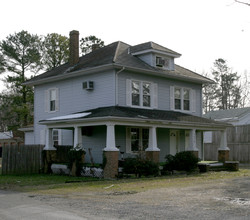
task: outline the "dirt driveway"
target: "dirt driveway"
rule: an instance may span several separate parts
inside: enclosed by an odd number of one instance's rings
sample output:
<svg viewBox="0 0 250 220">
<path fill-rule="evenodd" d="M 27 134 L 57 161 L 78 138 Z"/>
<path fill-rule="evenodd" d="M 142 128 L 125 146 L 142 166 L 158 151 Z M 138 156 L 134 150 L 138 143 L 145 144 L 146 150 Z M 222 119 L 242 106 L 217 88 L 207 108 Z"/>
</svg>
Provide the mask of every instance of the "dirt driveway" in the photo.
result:
<svg viewBox="0 0 250 220">
<path fill-rule="evenodd" d="M 21 193 L 23 203 L 27 198 L 32 205 L 38 203 L 56 211 L 66 213 L 64 218 L 59 219 L 69 219 L 70 213 L 72 214 L 72 219 L 193 219 L 246 219 L 250 219 L 250 176 L 236 178 L 212 180 L 200 181 L 195 179 L 191 183 L 185 184 L 185 178 L 181 180 L 183 184 L 174 185 L 163 187 L 138 191 L 133 191 L 133 189 L 121 190 L 117 190 L 116 183 L 94 191 L 86 191 L 81 187 L 73 193 L 60 193 L 60 191 L 53 190 L 49 193 L 44 191 L 33 193 Z M 5 219 L 12 219 L 6 217 Z"/>
</svg>

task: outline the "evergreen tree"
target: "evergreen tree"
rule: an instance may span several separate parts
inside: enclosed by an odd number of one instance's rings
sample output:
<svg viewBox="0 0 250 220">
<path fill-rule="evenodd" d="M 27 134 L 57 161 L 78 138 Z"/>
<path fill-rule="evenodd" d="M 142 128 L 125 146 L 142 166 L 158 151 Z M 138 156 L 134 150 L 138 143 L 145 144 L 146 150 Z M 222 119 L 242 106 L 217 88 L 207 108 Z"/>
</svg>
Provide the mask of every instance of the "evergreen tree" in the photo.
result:
<svg viewBox="0 0 250 220">
<path fill-rule="evenodd" d="M 217 82 L 217 85 L 215 89 L 215 94 L 214 98 L 215 98 L 217 102 L 216 104 L 216 108 L 225 110 L 226 109 L 236 108 L 240 106 L 241 100 L 241 90 L 240 85 L 237 84 L 240 78 L 237 74 L 237 72 L 232 72 L 232 71 L 228 66 L 226 61 L 222 59 L 217 59 L 214 63 L 214 68 L 212 72 L 215 82 Z"/>
<path fill-rule="evenodd" d="M 202 90 L 203 92 L 203 97 L 202 95 L 203 101 L 203 113 L 206 114 L 207 112 L 215 110 L 216 106 L 215 105 L 215 94 L 214 92 L 216 87 L 216 83 L 210 84 L 211 83 L 207 84 L 203 84 Z M 205 77 L 211 78 L 208 74 L 204 74 Z"/>
<path fill-rule="evenodd" d="M 4 69 L 8 74 L 5 80 L 9 94 L 2 94 L 1 101 L 3 106 L 7 106 L 6 113 L 4 117 L 8 118 L 9 116 L 13 114 L 12 120 L 16 121 L 16 125 L 15 128 L 25 126 L 32 122 L 33 102 L 33 89 L 22 84 L 31 77 L 26 76 L 32 73 L 36 74 L 42 68 L 41 57 L 41 38 L 36 35 L 32 35 L 26 31 L 22 31 L 11 35 L 7 36 L 6 40 L 0 41 L 0 49 L 2 56 L 1 65 L 2 70 Z M 8 99 L 8 103 L 6 105 L 6 99 Z"/>
</svg>

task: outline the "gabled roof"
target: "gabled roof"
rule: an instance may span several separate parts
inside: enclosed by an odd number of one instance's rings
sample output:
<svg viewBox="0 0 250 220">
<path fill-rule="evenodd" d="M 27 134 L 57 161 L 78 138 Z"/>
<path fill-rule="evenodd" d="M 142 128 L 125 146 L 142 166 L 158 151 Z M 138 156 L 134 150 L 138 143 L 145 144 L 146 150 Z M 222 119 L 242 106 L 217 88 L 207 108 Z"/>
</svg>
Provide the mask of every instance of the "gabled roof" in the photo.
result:
<svg viewBox="0 0 250 220">
<path fill-rule="evenodd" d="M 128 107 L 118 106 L 110 106 L 108 107 L 103 107 L 92 109 L 82 112 L 78 112 L 74 114 L 42 120 L 41 119 L 40 123 L 45 124 L 61 122 L 66 122 L 85 119 L 83 120 L 98 118 L 98 119 L 103 118 L 107 118 L 109 119 L 114 118 L 125 119 L 123 120 L 129 119 L 133 119 L 134 123 L 137 120 L 141 120 L 157 122 L 161 122 L 174 123 L 183 125 L 185 124 L 194 125 L 194 123 L 198 127 L 202 126 L 206 126 L 210 128 L 215 127 L 226 127 L 230 125 L 222 122 L 217 122 L 213 120 L 191 115 L 185 113 L 174 111 L 154 110 Z"/>
<path fill-rule="evenodd" d="M 79 58 L 79 61 L 76 65 L 72 66 L 68 63 L 62 65 L 35 77 L 25 82 L 24 84 L 29 85 L 35 85 L 40 84 L 45 82 L 62 79 L 68 77 L 76 76 L 77 74 L 88 73 L 91 71 L 95 71 L 98 68 L 125 68 L 129 70 L 143 73 L 152 74 L 160 76 L 183 80 L 187 80 L 199 83 L 209 83 L 214 82 L 209 79 L 194 72 L 177 65 L 175 65 L 175 70 L 165 70 L 153 67 L 144 62 L 139 58 L 131 54 L 131 50 L 138 50 L 137 47 L 142 48 L 146 48 L 151 47 L 157 50 L 164 50 L 173 53 L 177 53 L 152 42 L 147 43 L 140 45 L 135 46 L 131 46 L 125 43 L 118 41 L 96 50 Z"/>
<path fill-rule="evenodd" d="M 230 109 L 226 110 L 221 110 L 208 112 L 208 113 L 203 116 L 206 118 L 216 120 L 229 119 L 240 118 L 250 113 L 250 107 L 245 107 L 247 108 Z"/>
</svg>

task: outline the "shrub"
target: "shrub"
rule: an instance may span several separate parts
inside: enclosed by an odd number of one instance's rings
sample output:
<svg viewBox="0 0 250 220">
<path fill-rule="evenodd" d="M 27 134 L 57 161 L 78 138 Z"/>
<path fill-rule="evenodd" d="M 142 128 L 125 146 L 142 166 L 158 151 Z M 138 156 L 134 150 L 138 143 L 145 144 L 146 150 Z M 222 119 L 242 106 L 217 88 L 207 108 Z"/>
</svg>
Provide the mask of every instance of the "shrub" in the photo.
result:
<svg viewBox="0 0 250 220">
<path fill-rule="evenodd" d="M 190 172 L 196 169 L 198 164 L 199 160 L 192 152 L 188 151 L 185 151 L 177 153 L 176 154 L 175 156 L 171 155 L 170 154 L 165 157 L 166 161 L 166 162 L 163 169 L 166 171 L 174 171 L 172 170 L 185 171 Z"/>
<path fill-rule="evenodd" d="M 197 167 L 197 163 L 198 165 L 199 160 L 192 152 L 188 151 L 184 151 L 176 154 L 174 158 L 174 162 L 176 167 L 176 171 L 177 170 L 183 171 L 182 170 L 189 172 L 195 170 Z"/>
<path fill-rule="evenodd" d="M 165 158 L 166 160 L 164 167 L 163 165 L 163 170 L 165 171 L 169 171 L 173 172 L 173 171 L 175 168 L 175 157 L 173 155 L 169 154 L 168 155 L 167 154 Z"/>
<path fill-rule="evenodd" d="M 77 146 L 76 148 L 72 148 L 72 149 L 68 151 L 68 156 L 69 160 L 68 167 L 71 171 L 73 167 L 74 162 L 76 167 L 75 174 L 72 175 L 80 176 L 81 175 L 81 171 L 83 166 L 83 155 L 87 154 L 86 153 L 86 151 L 82 148 Z"/>
<path fill-rule="evenodd" d="M 126 174 L 134 174 L 138 177 L 145 176 L 151 176 L 149 175 L 157 176 L 159 172 L 159 168 L 158 164 L 152 161 L 151 161 L 137 157 L 135 158 L 126 158 L 123 165 L 123 172 Z"/>
</svg>

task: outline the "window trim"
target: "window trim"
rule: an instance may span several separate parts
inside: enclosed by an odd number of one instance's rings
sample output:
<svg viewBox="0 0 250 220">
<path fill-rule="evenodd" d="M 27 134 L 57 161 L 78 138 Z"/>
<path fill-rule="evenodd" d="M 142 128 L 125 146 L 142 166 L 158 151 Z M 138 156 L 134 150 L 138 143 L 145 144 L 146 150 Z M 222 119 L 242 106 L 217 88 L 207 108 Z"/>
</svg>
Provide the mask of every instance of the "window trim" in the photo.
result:
<svg viewBox="0 0 250 220">
<path fill-rule="evenodd" d="M 53 113 L 59 111 L 59 89 L 54 87 L 55 88 L 50 88 L 45 91 L 45 111 L 49 113 Z M 54 102 L 55 100 L 54 106 L 55 104 L 55 109 L 53 110 L 51 110 L 51 101 L 54 101 L 52 100 L 51 99 L 51 92 L 54 91 L 55 91 L 55 98 Z"/>
<path fill-rule="evenodd" d="M 174 86 L 170 86 L 170 109 L 174 111 L 186 112 L 191 113 L 189 112 L 194 112 L 196 111 L 195 94 L 195 90 L 192 90 L 194 89 L 188 87 Z M 181 103 L 180 109 L 175 109 L 175 89 L 180 89 L 181 91 L 180 99 Z M 189 110 L 184 110 L 184 90 L 188 90 L 189 92 Z"/>
<path fill-rule="evenodd" d="M 158 107 L 158 84 L 151 81 L 142 80 L 134 79 L 127 79 L 126 84 L 126 105 L 136 108 L 155 109 L 159 108 Z M 139 82 L 140 89 L 139 94 L 139 104 L 141 105 L 133 105 L 132 102 L 132 93 L 133 95 L 132 87 L 132 83 L 134 82 Z M 148 96 L 150 97 L 150 106 L 143 106 L 143 95 L 144 97 L 143 90 L 143 84 L 146 83 L 150 85 L 150 92 Z"/>
</svg>

